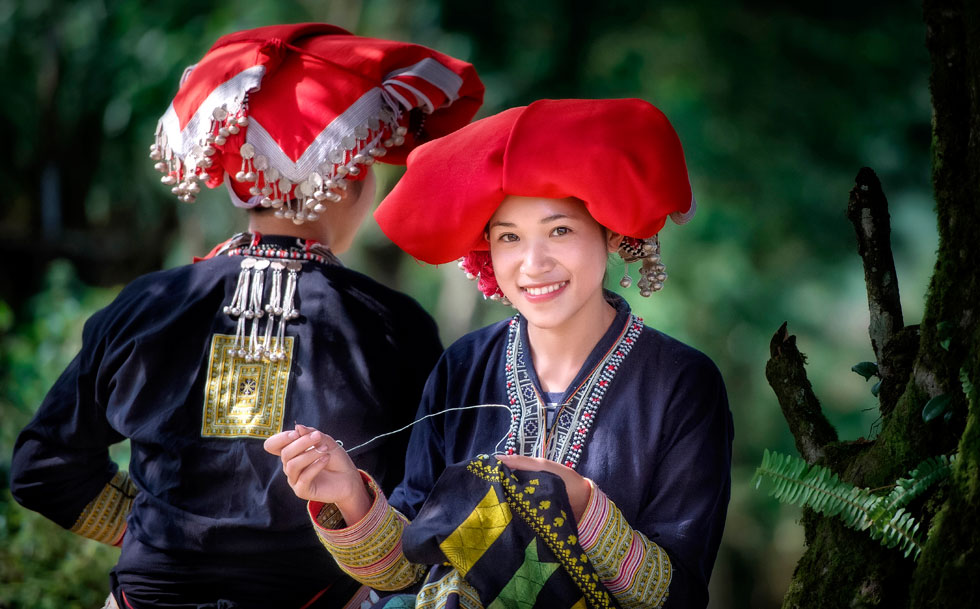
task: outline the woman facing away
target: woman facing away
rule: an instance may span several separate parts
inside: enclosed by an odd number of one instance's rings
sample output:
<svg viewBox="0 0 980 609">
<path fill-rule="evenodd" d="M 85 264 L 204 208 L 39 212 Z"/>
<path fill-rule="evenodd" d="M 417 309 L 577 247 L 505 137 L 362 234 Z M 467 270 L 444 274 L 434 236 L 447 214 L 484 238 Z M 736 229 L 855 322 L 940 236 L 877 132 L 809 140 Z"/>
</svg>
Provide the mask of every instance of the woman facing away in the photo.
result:
<svg viewBox="0 0 980 609">
<path fill-rule="evenodd" d="M 191 202 L 203 186 L 227 188 L 231 204 L 249 210 L 249 231 L 228 239 L 202 261 L 137 278 L 85 324 L 81 350 L 52 388 L 31 423 L 19 434 L 11 467 L 11 491 L 18 502 L 80 535 L 122 548 L 111 574 L 108 606 L 129 609 L 300 609 L 358 607 L 370 593 L 339 570 L 310 533 L 306 514 L 261 443 L 297 420 L 330 427 L 354 441 L 371 438 L 399 422 L 410 422 L 427 376 L 442 350 L 434 323 L 416 302 L 341 264 L 335 254 L 345 252 L 374 202 L 374 160 L 401 164 L 414 145 L 467 124 L 481 103 L 484 89 L 472 65 L 419 45 L 357 36 L 329 24 L 307 23 L 268 26 L 224 35 L 185 75 L 161 121 L 150 151 L 165 184 L 183 201 Z M 405 442 L 392 437 L 359 454 L 359 465 L 374 473 L 380 486 L 393 489 L 401 478 Z M 132 448 L 127 472 L 110 460 L 109 446 L 126 439 Z"/>
<path fill-rule="evenodd" d="M 508 300 L 519 314 L 461 338 L 445 352 L 427 382 L 409 446 L 405 478 L 388 499 L 330 435 L 303 425 L 266 440 L 266 450 L 280 455 L 290 487 L 305 500 L 320 539 L 344 570 L 374 589 L 411 591 L 381 601 L 386 607 L 703 607 L 729 501 L 732 423 L 722 378 L 707 356 L 643 324 L 623 299 L 602 289 L 608 253 L 619 252 L 627 262 L 642 260 L 641 294 L 659 289 L 665 280 L 657 236 L 668 216 L 683 224 L 695 210 L 680 142 L 664 115 L 647 102 L 635 100 L 545 100 L 490 116 L 414 151 L 404 177 L 375 213 L 380 225 L 395 243 L 423 262 L 442 263 L 462 257 L 461 267 L 478 278 L 483 294 Z"/>
</svg>

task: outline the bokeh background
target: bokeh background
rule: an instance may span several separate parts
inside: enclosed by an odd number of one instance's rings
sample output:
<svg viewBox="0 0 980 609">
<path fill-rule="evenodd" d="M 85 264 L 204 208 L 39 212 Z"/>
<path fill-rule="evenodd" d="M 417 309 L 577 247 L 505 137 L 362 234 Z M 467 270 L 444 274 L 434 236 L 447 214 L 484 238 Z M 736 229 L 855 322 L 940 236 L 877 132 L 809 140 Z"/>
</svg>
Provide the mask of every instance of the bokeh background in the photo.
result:
<svg viewBox="0 0 980 609">
<path fill-rule="evenodd" d="M 668 224 L 661 241 L 670 278 L 664 291 L 648 299 L 617 285 L 623 266 L 610 264 L 610 288 L 623 292 L 646 322 L 704 351 L 717 362 L 727 382 L 736 428 L 732 497 L 725 535 L 711 584 L 712 608 L 778 607 L 804 543 L 798 508 L 781 505 L 750 486 L 764 447 L 794 453 L 793 443 L 764 375 L 769 339 L 784 320 L 809 358 L 809 378 L 842 439 L 872 438 L 878 430 L 877 403 L 864 379 L 849 370 L 854 363 L 872 359 L 861 261 L 844 210 L 858 168 L 869 165 L 878 173 L 891 204 L 893 243 L 906 323 L 918 323 L 937 243 L 930 179 L 930 112 L 928 61 L 920 5 L 906 0 L 791 3 L 773 0 L 489 1 L 415 0 L 275 1 L 0 0 L 0 266 L 0 608 L 100 607 L 117 550 L 79 539 L 13 503 L 9 493 L 9 462 L 14 439 L 79 345 L 82 322 L 136 275 L 185 263 L 246 226 L 243 212 L 231 208 L 222 189 L 206 193 L 193 205 L 179 204 L 162 185 L 147 156 L 157 118 L 165 111 L 182 71 L 224 33 L 279 22 L 328 21 L 363 35 L 419 42 L 474 63 L 487 86 L 486 102 L 478 117 L 547 97 L 642 97 L 670 116 L 684 146 L 699 210 L 695 220 L 682 228 Z M 369 219 L 345 263 L 417 298 L 437 319 L 446 345 L 467 331 L 509 315 L 511 310 L 484 300 L 454 266 L 424 266 L 399 253 Z M 379 174 L 382 195 L 401 173 L 386 167 Z M 128 448 L 120 445 L 113 454 L 125 464 Z"/>
</svg>

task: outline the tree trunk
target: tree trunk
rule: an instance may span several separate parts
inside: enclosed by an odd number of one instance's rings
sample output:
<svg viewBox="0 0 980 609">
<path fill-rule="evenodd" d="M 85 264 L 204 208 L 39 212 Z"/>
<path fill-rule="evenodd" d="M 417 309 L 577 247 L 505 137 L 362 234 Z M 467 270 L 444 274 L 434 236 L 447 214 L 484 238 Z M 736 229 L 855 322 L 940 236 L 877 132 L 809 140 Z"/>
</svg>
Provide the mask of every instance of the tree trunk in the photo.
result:
<svg viewBox="0 0 980 609">
<path fill-rule="evenodd" d="M 959 453 L 950 477 L 908 506 L 928 534 L 921 556 L 916 561 L 871 539 L 867 533 L 845 528 L 837 518 L 825 518 L 805 509 L 803 521 L 808 548 L 797 567 L 783 606 L 787 608 L 883 607 L 980 607 L 980 528 L 975 525 L 980 508 L 980 404 L 974 384 L 980 385 L 980 228 L 980 4 L 971 0 L 924 0 L 924 18 L 932 63 L 931 92 L 935 111 L 933 133 L 933 177 L 939 229 L 939 251 L 921 326 L 901 328 L 902 319 L 888 239 L 887 205 L 873 172 L 862 168 L 847 213 L 854 224 L 865 268 L 872 322 L 869 330 L 881 376 L 882 433 L 872 441 L 840 442 L 828 431 L 805 434 L 803 430 L 822 429 L 822 417 L 815 395 L 806 410 L 792 405 L 784 395 L 803 395 L 786 389 L 786 379 L 794 379 L 801 391 L 808 388 L 801 355 L 783 327 L 774 338 L 774 344 L 791 344 L 793 353 L 774 349 L 767 369 L 787 370 L 772 383 L 799 446 L 807 446 L 806 460 L 829 467 L 849 483 L 870 488 L 888 487 L 929 456 Z M 930 398 L 943 395 L 951 397 L 949 415 L 925 422 L 921 411 Z M 800 422 L 800 417 L 812 417 L 813 426 Z"/>
</svg>

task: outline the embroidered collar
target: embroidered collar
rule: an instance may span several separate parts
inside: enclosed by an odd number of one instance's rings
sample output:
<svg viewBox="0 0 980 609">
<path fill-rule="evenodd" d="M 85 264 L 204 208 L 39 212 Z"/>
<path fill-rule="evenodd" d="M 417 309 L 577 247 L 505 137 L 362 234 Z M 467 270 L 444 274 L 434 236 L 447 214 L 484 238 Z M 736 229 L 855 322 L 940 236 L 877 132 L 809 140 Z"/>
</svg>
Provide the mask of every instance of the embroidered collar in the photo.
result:
<svg viewBox="0 0 980 609">
<path fill-rule="evenodd" d="M 530 359 L 530 351 L 524 348 L 528 341 L 526 320 L 520 314 L 511 319 L 508 331 L 505 370 L 506 385 L 511 416 L 511 423 L 505 448 L 507 455 L 516 453 L 528 456 L 543 456 L 575 469 L 580 459 L 591 429 L 608 387 L 643 329 L 642 319 L 631 314 L 628 304 L 619 296 L 607 295 L 617 312 L 615 319 L 603 337 L 596 345 L 576 377 L 563 394 L 555 419 L 550 429 L 545 424 L 543 393 Z"/>
<path fill-rule="evenodd" d="M 263 235 L 259 233 L 242 232 L 237 234 L 223 244 L 215 251 L 214 255 L 243 256 L 289 260 L 312 261 L 322 264 L 343 265 L 333 252 L 326 246 L 317 241 L 288 236 L 270 235 Z"/>
</svg>

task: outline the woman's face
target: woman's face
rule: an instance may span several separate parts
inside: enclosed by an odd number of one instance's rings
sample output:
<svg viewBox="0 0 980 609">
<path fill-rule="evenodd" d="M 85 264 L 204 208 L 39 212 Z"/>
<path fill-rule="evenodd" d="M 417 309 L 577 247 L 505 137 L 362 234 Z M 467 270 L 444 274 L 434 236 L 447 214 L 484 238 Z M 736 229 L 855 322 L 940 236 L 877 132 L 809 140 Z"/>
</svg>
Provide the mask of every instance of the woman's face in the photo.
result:
<svg viewBox="0 0 980 609">
<path fill-rule="evenodd" d="M 488 223 L 488 236 L 493 267 L 500 288 L 506 297 L 532 324 L 541 328 L 559 328 L 571 322 L 591 322 L 587 317 L 597 313 L 594 307 L 603 305 L 602 286 L 608 252 L 616 251 L 621 237 L 604 229 L 590 215 L 581 201 L 574 199 L 556 199 L 507 196 Z"/>
</svg>

